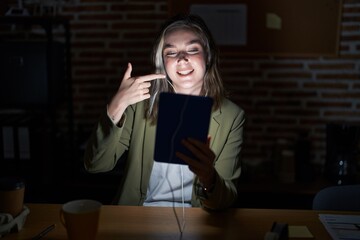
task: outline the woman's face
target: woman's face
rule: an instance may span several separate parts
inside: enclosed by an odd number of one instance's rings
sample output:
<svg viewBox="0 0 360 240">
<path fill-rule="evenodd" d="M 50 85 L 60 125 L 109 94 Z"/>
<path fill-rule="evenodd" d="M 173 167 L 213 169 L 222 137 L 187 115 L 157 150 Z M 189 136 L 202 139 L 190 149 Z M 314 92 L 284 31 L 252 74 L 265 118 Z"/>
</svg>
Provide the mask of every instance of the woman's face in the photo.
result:
<svg viewBox="0 0 360 240">
<path fill-rule="evenodd" d="M 193 31 L 186 29 L 178 29 L 180 30 L 175 30 L 167 34 L 164 39 L 164 44 L 163 55 L 164 63 L 167 74 L 171 80 L 176 93 L 195 95 L 199 95 L 203 84 L 206 68 L 205 53 L 198 36 Z"/>
</svg>

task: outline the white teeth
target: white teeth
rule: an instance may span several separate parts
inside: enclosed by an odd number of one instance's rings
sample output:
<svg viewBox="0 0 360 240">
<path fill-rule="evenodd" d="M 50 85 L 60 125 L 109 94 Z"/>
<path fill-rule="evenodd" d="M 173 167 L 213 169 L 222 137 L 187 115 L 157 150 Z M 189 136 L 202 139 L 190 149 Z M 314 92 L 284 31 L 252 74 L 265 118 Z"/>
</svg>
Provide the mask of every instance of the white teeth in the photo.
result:
<svg viewBox="0 0 360 240">
<path fill-rule="evenodd" d="M 185 75 L 189 74 L 194 70 L 186 70 L 184 71 L 179 71 L 177 72 L 181 75 Z"/>
</svg>

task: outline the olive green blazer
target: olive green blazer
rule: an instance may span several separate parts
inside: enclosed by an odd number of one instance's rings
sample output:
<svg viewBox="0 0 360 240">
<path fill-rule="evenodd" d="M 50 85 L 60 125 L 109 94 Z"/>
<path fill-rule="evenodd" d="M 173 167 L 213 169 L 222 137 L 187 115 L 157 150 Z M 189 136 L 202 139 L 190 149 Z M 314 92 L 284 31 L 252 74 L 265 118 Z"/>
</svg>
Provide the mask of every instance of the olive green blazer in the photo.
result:
<svg viewBox="0 0 360 240">
<path fill-rule="evenodd" d="M 124 175 L 120 182 L 119 190 L 115 200 L 117 204 L 126 205 L 142 205 L 146 197 L 147 189 L 153 164 L 156 126 L 151 124 L 150 121 L 144 118 L 144 101 L 130 106 L 126 109 L 121 126 L 114 125 L 105 111 L 103 113 L 90 138 L 85 151 L 84 160 L 85 169 L 90 172 L 104 172 L 112 170 L 119 159 L 127 150 L 128 154 L 124 170 Z M 214 162 L 217 175 L 215 186 L 211 193 L 199 194 L 199 183 L 197 177 L 194 178 L 194 184 L 192 198 L 192 206 L 197 207 L 201 206 L 205 208 L 214 209 L 221 209 L 229 207 L 237 200 L 237 181 L 240 176 L 241 168 L 240 155 L 243 141 L 244 111 L 228 99 L 225 98 L 220 108 L 212 112 L 209 131 L 211 138 L 210 146 L 216 156 L 215 162 Z"/>
</svg>

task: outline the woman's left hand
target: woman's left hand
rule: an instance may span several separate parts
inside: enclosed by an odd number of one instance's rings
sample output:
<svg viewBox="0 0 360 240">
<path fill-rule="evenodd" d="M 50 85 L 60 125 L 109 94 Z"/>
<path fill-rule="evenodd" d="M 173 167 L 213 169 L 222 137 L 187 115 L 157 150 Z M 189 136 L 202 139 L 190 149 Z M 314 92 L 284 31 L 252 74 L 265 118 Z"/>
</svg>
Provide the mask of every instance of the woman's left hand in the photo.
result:
<svg viewBox="0 0 360 240">
<path fill-rule="evenodd" d="M 190 157 L 180 152 L 176 152 L 176 156 L 181 159 L 188 164 L 191 171 L 198 176 L 200 182 L 204 187 L 208 188 L 214 185 L 215 179 L 216 174 L 214 166 L 215 155 L 213 151 L 210 149 L 209 144 L 210 139 L 208 139 L 208 143 L 204 143 L 195 139 L 189 138 L 182 140 L 182 143 L 189 151 L 193 153 L 194 157 Z"/>
</svg>

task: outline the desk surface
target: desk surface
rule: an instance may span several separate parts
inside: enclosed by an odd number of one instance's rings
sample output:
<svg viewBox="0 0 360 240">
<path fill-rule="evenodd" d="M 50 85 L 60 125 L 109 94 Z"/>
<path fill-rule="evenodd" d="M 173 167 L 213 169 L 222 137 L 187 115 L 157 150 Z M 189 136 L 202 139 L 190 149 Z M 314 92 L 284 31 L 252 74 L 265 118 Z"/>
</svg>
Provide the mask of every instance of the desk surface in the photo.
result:
<svg viewBox="0 0 360 240">
<path fill-rule="evenodd" d="M 174 211 L 182 218 L 182 208 L 175 209 L 164 207 L 143 207 L 117 206 L 103 205 L 101 214 L 99 230 L 97 239 L 167 239 L 195 239 L 199 240 L 208 239 L 220 239 L 224 240 L 233 239 L 264 239 L 265 232 L 269 231 L 274 221 L 285 223 L 292 225 L 306 225 L 316 239 L 330 239 L 330 237 L 319 220 L 317 211 L 305 210 L 256 209 L 231 209 L 221 212 L 214 212 L 210 213 L 198 208 L 185 208 L 186 227 L 181 237 Z M 59 211 L 62 205 L 54 204 L 27 204 L 30 210 L 30 213 L 22 230 L 18 233 L 11 233 L 4 238 L 5 240 L 18 239 L 30 239 L 46 227 L 54 223 L 57 227 L 42 239 L 50 239 L 55 240 L 67 239 L 65 228 L 61 224 L 59 218 Z"/>
</svg>

